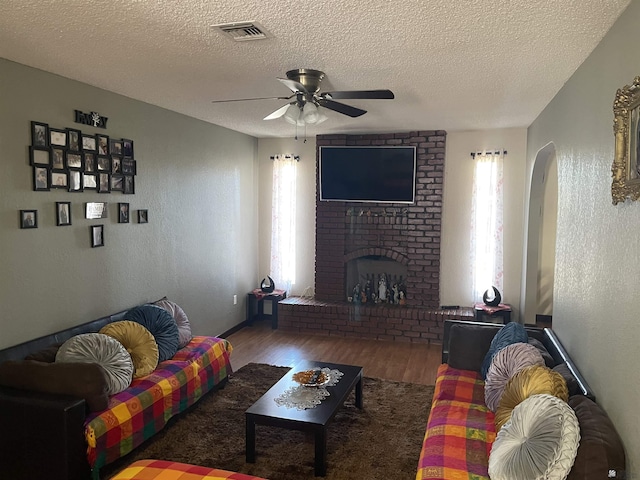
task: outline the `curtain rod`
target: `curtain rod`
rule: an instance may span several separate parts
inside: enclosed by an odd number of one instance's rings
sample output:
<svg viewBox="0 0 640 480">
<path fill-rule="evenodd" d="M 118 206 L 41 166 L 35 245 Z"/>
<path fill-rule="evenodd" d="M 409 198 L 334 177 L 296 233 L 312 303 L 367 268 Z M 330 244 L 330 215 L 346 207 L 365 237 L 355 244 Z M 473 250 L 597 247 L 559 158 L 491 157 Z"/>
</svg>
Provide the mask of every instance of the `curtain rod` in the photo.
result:
<svg viewBox="0 0 640 480">
<path fill-rule="evenodd" d="M 288 159 L 290 158 L 292 158 L 297 161 L 301 160 L 299 155 L 284 155 L 284 158 Z M 273 155 L 269 158 L 274 161 L 276 156 Z"/>
<path fill-rule="evenodd" d="M 471 157 L 475 159 L 476 155 L 483 153 L 481 152 L 471 152 Z M 498 150 L 494 152 L 488 151 L 485 153 L 489 154 L 499 154 L 500 152 L 499 150 Z M 505 155 L 507 155 L 507 150 L 504 150 L 502 153 Z"/>
</svg>

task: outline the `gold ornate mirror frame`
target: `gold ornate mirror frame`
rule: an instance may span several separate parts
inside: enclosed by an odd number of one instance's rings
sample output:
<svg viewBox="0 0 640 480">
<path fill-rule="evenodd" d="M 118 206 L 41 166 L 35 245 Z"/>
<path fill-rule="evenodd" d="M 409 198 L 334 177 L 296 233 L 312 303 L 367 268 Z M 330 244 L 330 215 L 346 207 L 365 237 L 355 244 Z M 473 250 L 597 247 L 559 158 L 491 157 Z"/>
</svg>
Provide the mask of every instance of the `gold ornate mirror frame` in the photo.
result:
<svg viewBox="0 0 640 480">
<path fill-rule="evenodd" d="M 617 91 L 613 107 L 614 115 L 615 155 L 612 167 L 612 200 L 614 205 L 629 198 L 633 201 L 640 199 L 640 76 L 636 76 L 632 85 L 627 85 Z"/>
</svg>

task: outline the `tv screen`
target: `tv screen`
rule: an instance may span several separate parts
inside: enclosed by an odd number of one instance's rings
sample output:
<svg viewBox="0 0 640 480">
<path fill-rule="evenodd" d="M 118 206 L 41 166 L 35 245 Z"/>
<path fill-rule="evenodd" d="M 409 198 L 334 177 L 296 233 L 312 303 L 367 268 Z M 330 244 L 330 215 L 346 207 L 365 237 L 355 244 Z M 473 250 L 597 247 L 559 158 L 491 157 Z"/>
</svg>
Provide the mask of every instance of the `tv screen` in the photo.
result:
<svg viewBox="0 0 640 480">
<path fill-rule="evenodd" d="M 319 150 L 319 185 L 321 201 L 338 201 L 404 203 L 413 203 L 415 191 L 416 151 L 415 147 L 349 147 L 321 146 Z"/>
</svg>

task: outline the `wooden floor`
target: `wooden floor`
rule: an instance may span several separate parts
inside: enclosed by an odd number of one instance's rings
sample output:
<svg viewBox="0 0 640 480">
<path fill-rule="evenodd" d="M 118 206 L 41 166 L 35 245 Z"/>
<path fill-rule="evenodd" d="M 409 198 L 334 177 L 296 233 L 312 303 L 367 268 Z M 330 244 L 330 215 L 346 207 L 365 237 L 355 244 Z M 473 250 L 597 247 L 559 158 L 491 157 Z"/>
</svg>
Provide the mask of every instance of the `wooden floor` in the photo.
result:
<svg viewBox="0 0 640 480">
<path fill-rule="evenodd" d="M 293 366 L 297 361 L 306 359 L 363 366 L 365 376 L 405 382 L 429 385 L 435 384 L 436 371 L 441 362 L 441 346 L 388 341 L 360 339 L 331 336 L 309 335 L 272 330 L 268 320 L 259 320 L 227 337 L 233 347 L 231 358 L 232 367 L 236 370 L 250 362 L 271 364 L 281 366 Z"/>
</svg>

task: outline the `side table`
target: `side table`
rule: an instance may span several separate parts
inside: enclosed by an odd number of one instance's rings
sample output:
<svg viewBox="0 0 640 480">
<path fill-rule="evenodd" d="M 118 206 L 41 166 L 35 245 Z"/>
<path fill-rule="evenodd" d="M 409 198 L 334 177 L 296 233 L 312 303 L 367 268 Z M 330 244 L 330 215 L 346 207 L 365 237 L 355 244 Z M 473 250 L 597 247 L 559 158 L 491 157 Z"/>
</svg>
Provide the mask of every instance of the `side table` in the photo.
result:
<svg viewBox="0 0 640 480">
<path fill-rule="evenodd" d="M 484 319 L 485 317 L 494 318 L 499 317 L 502 319 L 502 323 L 505 324 L 511 322 L 511 311 L 512 313 L 511 305 L 502 303 L 497 306 L 489 306 L 483 303 L 479 303 L 474 305 L 474 309 L 475 315 L 477 321 L 485 321 Z"/>
<path fill-rule="evenodd" d="M 277 289 L 270 293 L 266 293 L 258 288 L 247 294 L 247 324 L 252 325 L 255 318 L 262 319 L 270 315 L 271 319 L 272 329 L 277 329 L 278 323 L 278 302 L 286 298 L 286 291 Z M 269 315 L 264 314 L 264 301 L 271 301 L 271 314 Z"/>
</svg>

